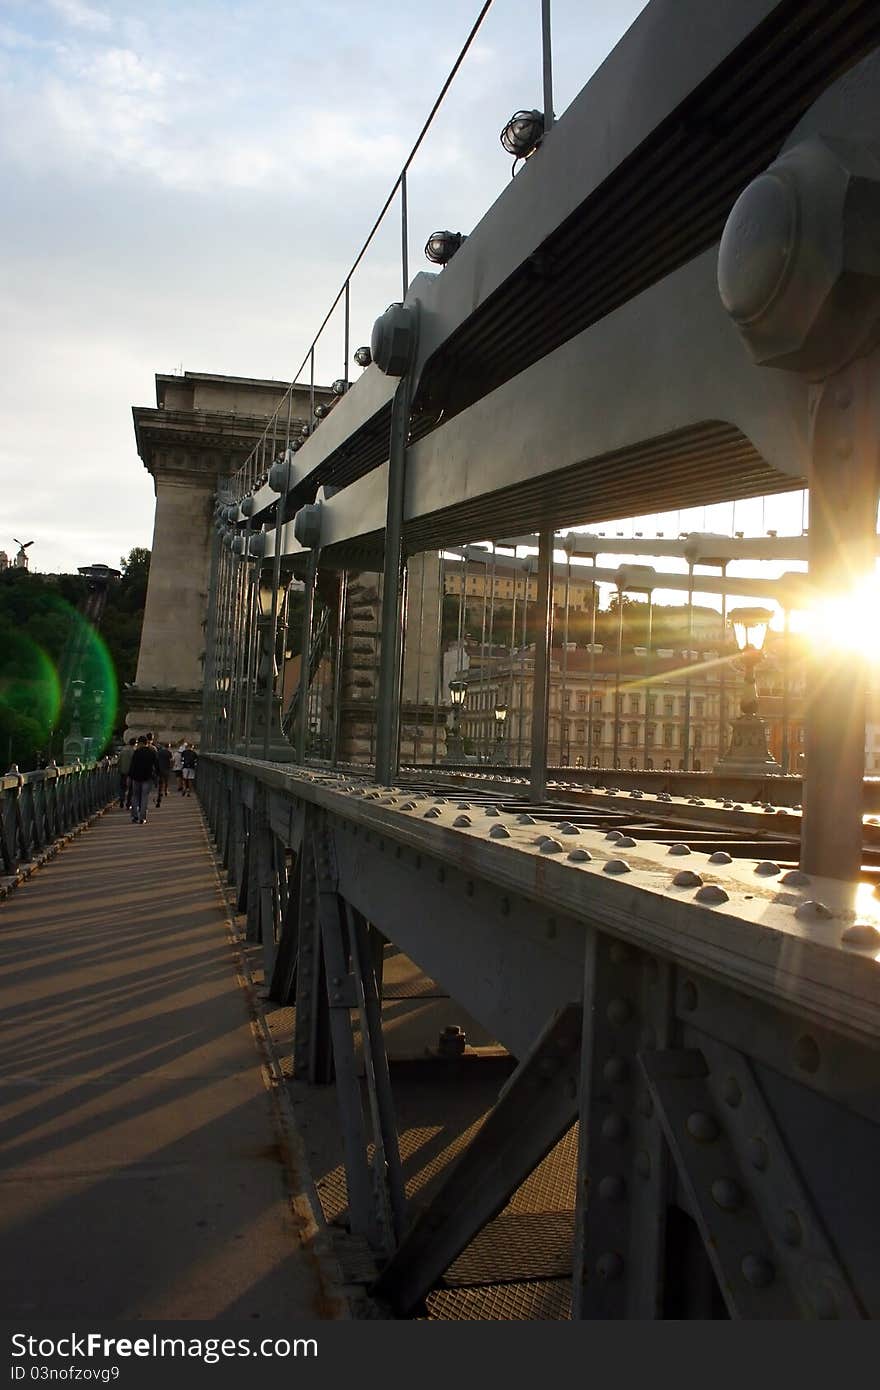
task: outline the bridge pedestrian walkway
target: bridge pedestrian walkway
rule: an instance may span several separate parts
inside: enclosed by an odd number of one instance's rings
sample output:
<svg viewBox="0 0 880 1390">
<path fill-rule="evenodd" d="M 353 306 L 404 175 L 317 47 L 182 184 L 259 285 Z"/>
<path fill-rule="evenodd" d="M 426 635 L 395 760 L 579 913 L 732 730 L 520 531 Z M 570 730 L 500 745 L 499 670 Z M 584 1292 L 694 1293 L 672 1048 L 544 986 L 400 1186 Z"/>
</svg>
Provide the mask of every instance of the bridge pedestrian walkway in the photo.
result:
<svg viewBox="0 0 880 1390">
<path fill-rule="evenodd" d="M 127 812 L 111 809 L 0 907 L 0 1303 L 6 1316 L 48 1317 L 293 1319 L 344 1316 L 331 1284 L 297 1170 L 296 1145 L 268 1079 L 246 973 L 228 927 L 227 914 L 197 801 L 172 794 L 144 825 L 133 825 Z"/>
</svg>

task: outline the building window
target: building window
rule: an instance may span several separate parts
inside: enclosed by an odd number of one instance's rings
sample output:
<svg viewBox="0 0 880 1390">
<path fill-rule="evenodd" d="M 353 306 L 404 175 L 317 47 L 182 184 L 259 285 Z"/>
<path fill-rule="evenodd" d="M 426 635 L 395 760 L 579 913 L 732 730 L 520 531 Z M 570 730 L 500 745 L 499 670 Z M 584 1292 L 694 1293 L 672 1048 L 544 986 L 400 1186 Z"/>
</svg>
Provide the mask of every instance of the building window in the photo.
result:
<svg viewBox="0 0 880 1390">
<path fill-rule="evenodd" d="M 571 706 L 571 695 L 568 691 L 565 693 L 564 704 L 564 708 L 566 712 L 570 710 Z"/>
<path fill-rule="evenodd" d="M 648 725 L 646 729 L 646 738 L 647 746 L 651 747 L 655 745 L 656 729 L 654 725 Z"/>
<path fill-rule="evenodd" d="M 583 741 L 585 737 L 585 725 L 582 721 L 576 724 L 576 737 L 579 742 Z"/>
<path fill-rule="evenodd" d="M 631 724 L 629 728 L 630 746 L 637 746 L 639 741 L 639 726 L 636 724 Z"/>
<path fill-rule="evenodd" d="M 602 696 L 592 697 L 592 708 L 594 712 L 601 712 L 603 707 Z"/>
<path fill-rule="evenodd" d="M 640 714 L 640 697 L 637 695 L 630 695 L 630 713 L 636 715 Z"/>
<path fill-rule="evenodd" d="M 695 706 L 695 716 L 698 718 L 703 718 L 705 713 L 705 699 L 702 697 L 696 697 L 694 702 Z"/>
<path fill-rule="evenodd" d="M 566 721 L 562 721 L 562 733 L 563 739 L 567 741 L 569 739 L 570 731 L 570 725 L 568 720 L 564 720 Z"/>
<path fill-rule="evenodd" d="M 577 704 L 576 706 L 578 711 L 582 712 L 586 710 L 586 695 L 582 694 L 578 694 L 576 698 Z"/>
<path fill-rule="evenodd" d="M 697 750 L 702 747 L 702 730 L 697 727 L 694 731 L 694 749 Z"/>
<path fill-rule="evenodd" d="M 603 725 L 600 723 L 595 723 L 593 726 L 593 742 L 601 742 L 602 740 Z"/>
<path fill-rule="evenodd" d="M 648 716 L 652 716 L 656 715 L 657 709 L 657 697 L 652 695 L 647 697 L 647 712 Z"/>
<path fill-rule="evenodd" d="M 674 740 L 674 726 L 666 724 L 663 728 L 663 743 L 665 747 L 669 747 L 673 746 Z"/>
<path fill-rule="evenodd" d="M 663 696 L 663 713 L 666 715 L 674 715 L 674 698 L 671 696 Z"/>
</svg>

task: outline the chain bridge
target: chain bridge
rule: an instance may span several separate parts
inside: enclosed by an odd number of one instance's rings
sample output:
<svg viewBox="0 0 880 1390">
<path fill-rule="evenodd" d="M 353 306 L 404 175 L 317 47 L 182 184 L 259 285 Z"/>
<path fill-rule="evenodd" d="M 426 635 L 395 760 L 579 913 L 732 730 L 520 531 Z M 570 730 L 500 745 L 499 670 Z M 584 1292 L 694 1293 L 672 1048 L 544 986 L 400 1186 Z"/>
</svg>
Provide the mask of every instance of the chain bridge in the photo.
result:
<svg viewBox="0 0 880 1390">
<path fill-rule="evenodd" d="M 776 757 L 741 687 L 724 633 L 698 632 L 694 593 L 772 602 L 787 614 L 818 600 L 840 603 L 876 565 L 880 416 L 880 11 L 867 0 L 653 0 L 565 113 L 553 119 L 552 58 L 545 25 L 544 106 L 507 127 L 518 173 L 466 239 L 438 232 L 439 273 L 409 275 L 405 167 L 394 189 L 402 224 L 401 299 L 380 314 L 351 381 L 347 278 L 335 307 L 345 314 L 345 372 L 332 388 L 315 387 L 316 339 L 299 377 L 198 486 L 209 527 L 198 796 L 258 980 L 278 1085 L 290 1099 L 343 1285 L 387 1317 L 551 1319 L 872 1318 L 880 1314 L 880 1264 L 870 1215 L 880 1143 L 880 822 L 875 784 L 864 776 L 867 674 L 859 658 L 816 645 L 803 658 L 803 689 L 781 674 Z M 809 494 L 809 523 L 798 536 L 599 534 L 616 520 L 800 490 Z M 685 650 L 667 649 L 649 626 L 639 645 L 596 642 L 596 585 L 648 600 L 661 588 L 687 594 Z M 41 793 L 6 785 L 5 868 L 29 849 Z M 801 565 L 778 579 L 742 579 L 727 567 L 748 557 Z M 577 608 L 594 624 L 589 643 L 568 640 Z M 600 563 L 618 553 L 652 565 Z"/>
</svg>

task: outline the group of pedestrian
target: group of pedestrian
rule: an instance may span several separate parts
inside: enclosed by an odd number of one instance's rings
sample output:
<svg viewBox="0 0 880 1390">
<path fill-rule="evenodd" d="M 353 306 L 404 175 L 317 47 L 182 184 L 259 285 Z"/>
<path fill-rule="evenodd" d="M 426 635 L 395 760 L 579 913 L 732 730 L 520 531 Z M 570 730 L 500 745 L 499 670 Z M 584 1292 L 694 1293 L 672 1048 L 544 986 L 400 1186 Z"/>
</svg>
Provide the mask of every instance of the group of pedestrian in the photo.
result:
<svg viewBox="0 0 880 1390">
<path fill-rule="evenodd" d="M 118 766 L 120 778 L 120 809 L 130 809 L 133 823 L 146 824 L 150 793 L 155 790 L 155 807 L 161 806 L 162 799 L 168 795 L 170 774 L 176 773 L 179 793 L 185 796 L 191 796 L 197 762 L 197 751 L 186 741 L 182 741 L 178 748 L 173 750 L 169 742 L 157 744 L 151 732 L 131 739 L 118 755 Z"/>
</svg>

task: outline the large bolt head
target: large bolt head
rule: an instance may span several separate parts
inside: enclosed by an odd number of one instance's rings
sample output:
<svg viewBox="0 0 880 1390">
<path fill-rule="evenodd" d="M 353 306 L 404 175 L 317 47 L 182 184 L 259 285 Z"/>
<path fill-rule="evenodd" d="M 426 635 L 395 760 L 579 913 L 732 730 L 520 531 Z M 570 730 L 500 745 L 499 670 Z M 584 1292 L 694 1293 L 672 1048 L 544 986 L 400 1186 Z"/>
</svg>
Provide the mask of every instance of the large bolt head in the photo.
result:
<svg viewBox="0 0 880 1390">
<path fill-rule="evenodd" d="M 730 214 L 719 246 L 718 283 L 721 298 L 757 363 L 798 371 L 812 379 L 823 379 L 871 349 L 880 336 L 880 149 L 866 143 L 814 135 L 787 151 L 741 193 Z"/>
<path fill-rule="evenodd" d="M 371 353 L 373 362 L 387 375 L 401 377 L 408 371 L 414 352 L 416 320 L 414 309 L 401 303 L 393 303 L 375 322 L 371 339 Z"/>
<path fill-rule="evenodd" d="M 273 491 L 283 494 L 288 490 L 292 482 L 292 468 L 290 458 L 274 461 L 269 470 L 268 477 L 268 485 Z"/>
<path fill-rule="evenodd" d="M 304 548 L 313 549 L 319 547 L 321 534 L 321 507 L 319 503 L 305 505 L 299 509 L 294 519 L 294 534 L 296 539 Z"/>
</svg>

